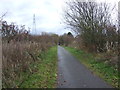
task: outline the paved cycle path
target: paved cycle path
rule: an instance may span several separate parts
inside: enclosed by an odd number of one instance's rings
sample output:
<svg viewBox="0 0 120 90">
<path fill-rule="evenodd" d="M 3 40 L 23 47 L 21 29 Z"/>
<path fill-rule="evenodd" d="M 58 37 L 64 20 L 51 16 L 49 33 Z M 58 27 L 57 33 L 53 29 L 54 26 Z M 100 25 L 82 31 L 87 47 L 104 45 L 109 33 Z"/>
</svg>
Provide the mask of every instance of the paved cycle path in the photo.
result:
<svg viewBox="0 0 120 90">
<path fill-rule="evenodd" d="M 81 61 L 79 61 L 66 50 L 63 47 L 59 46 L 58 47 L 58 88 L 113 88 L 109 85 L 103 80 L 97 76 L 95 75 L 82 64 L 79 62 Z"/>
</svg>

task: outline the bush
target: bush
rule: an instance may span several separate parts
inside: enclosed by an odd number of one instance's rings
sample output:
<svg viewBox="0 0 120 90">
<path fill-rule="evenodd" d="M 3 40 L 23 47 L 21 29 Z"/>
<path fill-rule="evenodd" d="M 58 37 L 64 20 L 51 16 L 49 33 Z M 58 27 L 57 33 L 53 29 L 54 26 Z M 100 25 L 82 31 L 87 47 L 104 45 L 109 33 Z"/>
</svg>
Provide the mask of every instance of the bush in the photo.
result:
<svg viewBox="0 0 120 90">
<path fill-rule="evenodd" d="M 40 57 L 41 52 L 45 52 L 47 50 L 52 46 L 56 45 L 56 39 L 52 37 L 52 36 L 48 34 L 42 35 L 31 35 L 28 33 L 30 32 L 25 29 L 25 25 L 22 25 L 19 29 L 18 26 L 13 24 L 13 23 L 10 25 L 9 26 L 6 21 L 2 22 L 2 30 L 0 30 L 2 33 L 2 41 L 3 39 L 2 48 L 3 52 L 2 53 L 2 70 L 3 68 L 2 77 L 2 87 L 5 88 L 14 88 L 20 87 L 23 82 L 33 73 L 36 71 L 31 68 L 30 67 L 31 64 L 37 61 L 39 60 L 37 59 L 42 59 L 42 57 L 38 58 L 39 55 Z M 23 72 L 27 72 L 28 75 L 24 75 L 25 73 Z M 24 77 L 25 76 L 27 77 Z"/>
</svg>

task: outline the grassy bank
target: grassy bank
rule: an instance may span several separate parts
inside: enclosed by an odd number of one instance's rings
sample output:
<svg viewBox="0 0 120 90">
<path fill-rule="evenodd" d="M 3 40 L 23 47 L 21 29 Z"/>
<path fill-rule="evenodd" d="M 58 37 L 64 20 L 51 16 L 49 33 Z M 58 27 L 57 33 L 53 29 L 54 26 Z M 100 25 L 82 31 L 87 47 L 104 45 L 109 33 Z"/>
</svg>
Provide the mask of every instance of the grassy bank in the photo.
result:
<svg viewBox="0 0 120 90">
<path fill-rule="evenodd" d="M 22 84 L 20 88 L 55 88 L 56 86 L 56 81 L 57 73 L 56 75 L 57 71 L 57 48 L 56 46 L 51 48 L 46 52 L 42 52 L 44 53 L 40 54 L 38 58 L 39 58 L 39 61 L 38 61 L 31 65 L 32 69 L 34 69 L 34 73 L 32 73 L 26 81 Z M 25 75 L 28 73 L 24 74 Z"/>
<path fill-rule="evenodd" d="M 79 59 L 81 63 L 82 63 L 88 68 L 95 74 L 102 78 L 103 79 L 109 84 L 110 84 L 114 87 L 118 88 L 118 81 L 119 79 L 117 70 L 115 70 L 115 68 L 110 66 L 103 62 L 100 62 L 96 61 L 94 55 L 90 53 L 84 52 L 85 51 L 74 49 L 76 48 L 65 47 L 65 49 L 66 49 L 70 52 L 76 57 L 78 58 L 78 61 Z"/>
</svg>

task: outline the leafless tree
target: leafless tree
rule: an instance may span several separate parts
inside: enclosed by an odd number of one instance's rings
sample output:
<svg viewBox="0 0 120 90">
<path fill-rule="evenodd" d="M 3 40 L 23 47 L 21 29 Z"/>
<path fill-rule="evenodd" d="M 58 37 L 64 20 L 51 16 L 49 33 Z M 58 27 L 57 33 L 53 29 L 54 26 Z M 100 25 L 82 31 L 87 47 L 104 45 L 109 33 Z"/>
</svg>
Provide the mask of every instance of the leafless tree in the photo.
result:
<svg viewBox="0 0 120 90">
<path fill-rule="evenodd" d="M 112 9 L 108 3 L 103 3 L 91 2 L 87 1 L 89 2 L 79 2 L 79 0 L 73 0 L 69 2 L 66 3 L 67 7 L 64 11 L 64 16 L 65 24 L 67 24 L 72 30 L 78 34 L 80 34 L 82 37 L 84 41 L 85 45 L 90 47 L 96 51 L 104 51 L 104 49 L 106 42 L 105 37 L 106 37 L 105 33 L 106 35 L 106 28 L 111 25 L 112 25 L 112 22 L 111 17 L 112 13 L 111 13 L 114 8 L 114 6 Z"/>
<path fill-rule="evenodd" d="M 6 11 L 1 17 L 0 15 L 0 21 L 4 20 L 3 19 L 3 17 L 5 17 L 7 13 Z"/>
</svg>

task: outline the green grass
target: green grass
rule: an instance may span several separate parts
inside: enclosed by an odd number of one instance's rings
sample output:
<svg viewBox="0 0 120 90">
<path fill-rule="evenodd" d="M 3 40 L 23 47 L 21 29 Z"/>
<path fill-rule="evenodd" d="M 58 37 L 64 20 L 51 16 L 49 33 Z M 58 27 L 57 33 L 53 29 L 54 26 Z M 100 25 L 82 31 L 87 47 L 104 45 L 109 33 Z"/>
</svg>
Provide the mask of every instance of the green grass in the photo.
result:
<svg viewBox="0 0 120 90">
<path fill-rule="evenodd" d="M 57 71 L 57 47 L 55 46 L 51 48 L 46 52 L 44 52 L 38 56 L 39 60 L 40 61 L 38 61 L 33 64 L 31 64 L 31 67 L 34 71 L 34 73 L 30 75 L 30 77 L 22 84 L 20 88 L 54 88 L 56 87 Z"/>
<path fill-rule="evenodd" d="M 95 60 L 94 55 L 91 53 L 83 52 L 85 51 L 74 49 L 76 48 L 65 47 L 65 49 L 66 49 L 73 54 L 73 56 L 77 57 L 79 61 L 83 64 L 88 68 L 95 74 L 106 81 L 106 82 L 114 87 L 118 88 L 118 79 L 119 81 L 118 73 L 115 69 L 115 68 L 108 65 L 103 62 L 99 62 Z"/>
</svg>

